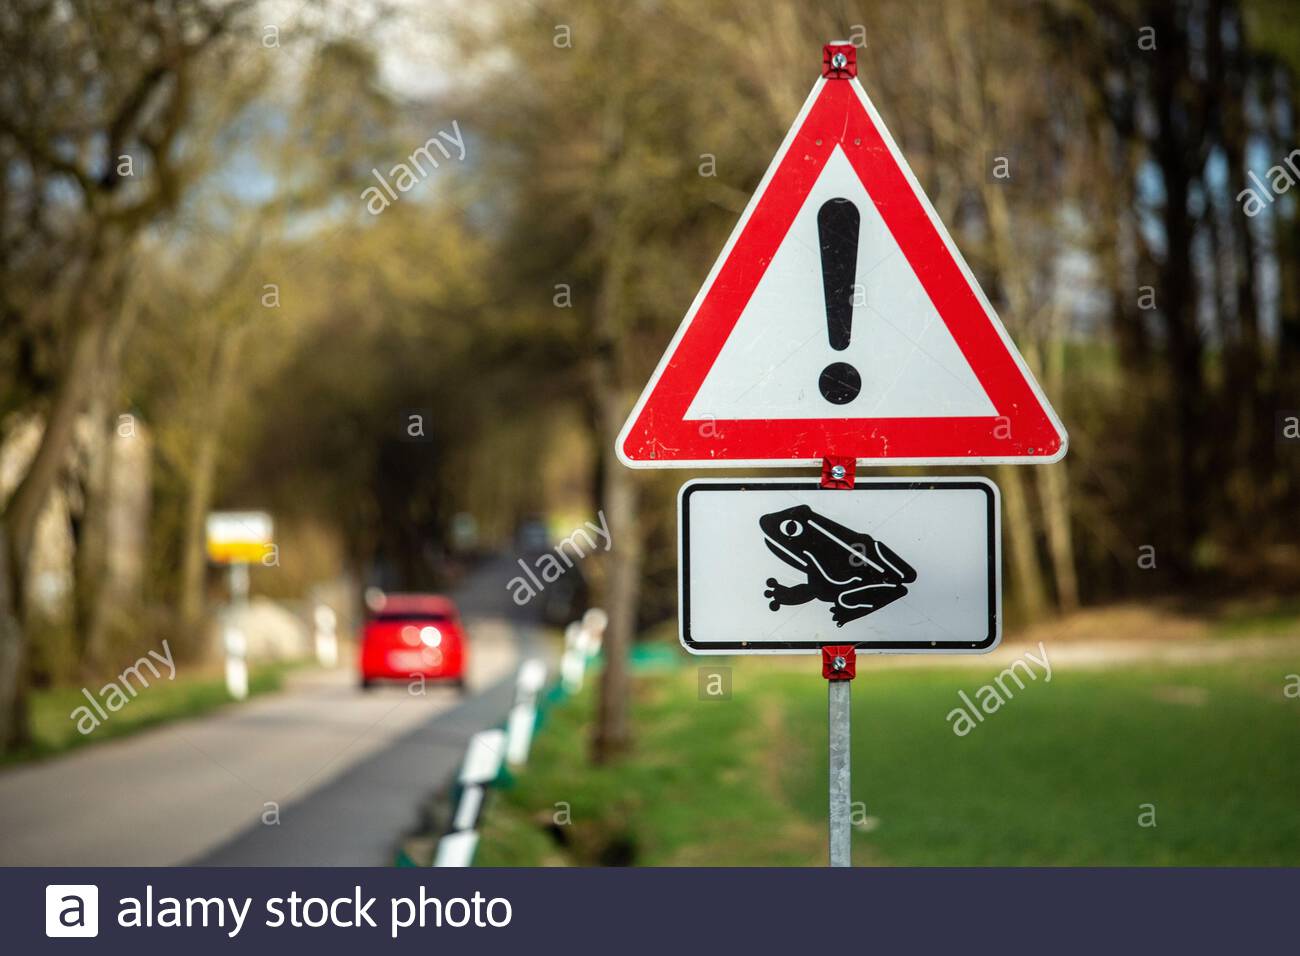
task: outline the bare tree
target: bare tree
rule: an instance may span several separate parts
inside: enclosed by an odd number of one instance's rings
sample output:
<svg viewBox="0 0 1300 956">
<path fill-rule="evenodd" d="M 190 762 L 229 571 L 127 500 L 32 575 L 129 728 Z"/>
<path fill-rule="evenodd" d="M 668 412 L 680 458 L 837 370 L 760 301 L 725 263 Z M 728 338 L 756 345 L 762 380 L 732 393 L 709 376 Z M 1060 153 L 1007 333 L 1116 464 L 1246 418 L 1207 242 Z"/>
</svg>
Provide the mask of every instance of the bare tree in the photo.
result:
<svg viewBox="0 0 1300 956">
<path fill-rule="evenodd" d="M 0 44 L 8 76 L 0 94 L 0 155 L 6 183 L 0 217 L 0 304 L 5 318 L 2 348 L 16 384 L 2 411 L 37 410 L 45 423 L 41 440 L 29 467 L 0 513 L 9 578 L 0 593 L 8 650 L 0 656 L 0 748 L 25 739 L 23 603 L 27 568 L 37 519 L 66 460 L 75 425 L 104 356 L 104 344 L 115 336 L 134 237 L 177 205 L 189 172 L 177 140 L 191 112 L 196 68 L 230 33 L 247 3 L 135 4 L 128 0 L 90 5 L 21 0 L 0 10 Z"/>
</svg>

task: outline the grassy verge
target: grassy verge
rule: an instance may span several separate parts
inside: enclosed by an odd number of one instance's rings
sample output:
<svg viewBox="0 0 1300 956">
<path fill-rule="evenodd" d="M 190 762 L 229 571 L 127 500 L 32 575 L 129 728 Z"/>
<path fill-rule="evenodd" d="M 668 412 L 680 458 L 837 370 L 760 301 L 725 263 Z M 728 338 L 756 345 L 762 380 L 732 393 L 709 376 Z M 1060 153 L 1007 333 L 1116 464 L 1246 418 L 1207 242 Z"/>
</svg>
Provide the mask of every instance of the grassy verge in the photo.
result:
<svg viewBox="0 0 1300 956">
<path fill-rule="evenodd" d="M 758 700 L 749 698 L 718 704 L 696 700 L 693 669 L 688 682 L 683 671 L 641 678 L 636 685 L 635 719 L 639 734 L 637 750 L 629 759 L 610 767 L 591 768 L 586 761 L 593 697 L 590 691 L 549 711 L 537 737 L 527 772 L 488 811 L 477 863 L 506 866 L 635 862 L 642 865 L 791 864 L 806 862 L 809 849 L 816 846 L 817 830 L 811 825 L 791 818 L 772 765 Z"/>
<path fill-rule="evenodd" d="M 30 747 L 0 756 L 0 766 L 53 756 L 71 749 L 125 736 L 162 723 L 200 715 L 233 702 L 226 690 L 223 674 L 217 672 L 157 680 L 101 723 L 92 733 L 82 735 L 70 715 L 77 707 L 87 704 L 80 688 L 58 688 L 34 691 L 29 698 L 33 737 Z M 273 663 L 251 667 L 249 678 L 249 696 L 281 689 L 285 674 L 299 665 L 292 663 Z"/>
<path fill-rule="evenodd" d="M 1300 634 L 1300 597 L 1263 602 L 1257 601 L 1228 606 L 1218 614 L 1214 624 L 1213 632 L 1216 637 L 1274 637 Z"/>
<path fill-rule="evenodd" d="M 855 863 L 864 864 L 963 865 L 1300 865 L 1300 700 L 1285 698 L 1286 674 L 1300 672 L 1300 660 L 1278 659 L 1211 665 L 1054 670 L 1051 683 L 1030 683 L 964 738 L 955 736 L 945 716 L 999 669 L 893 669 L 873 672 L 867 660 L 854 684 L 854 794 L 872 820 L 855 834 Z M 825 851 L 825 684 L 808 670 L 797 671 L 733 659 L 733 695 L 729 701 L 701 701 L 695 666 L 639 677 L 635 705 L 637 748 L 627 761 L 611 768 L 591 768 L 585 760 L 592 701 L 585 695 L 553 709 L 541 731 L 528 772 L 489 809 L 479 853 L 481 865 L 591 864 L 628 861 L 643 865 L 755 865 L 822 864 Z"/>
</svg>

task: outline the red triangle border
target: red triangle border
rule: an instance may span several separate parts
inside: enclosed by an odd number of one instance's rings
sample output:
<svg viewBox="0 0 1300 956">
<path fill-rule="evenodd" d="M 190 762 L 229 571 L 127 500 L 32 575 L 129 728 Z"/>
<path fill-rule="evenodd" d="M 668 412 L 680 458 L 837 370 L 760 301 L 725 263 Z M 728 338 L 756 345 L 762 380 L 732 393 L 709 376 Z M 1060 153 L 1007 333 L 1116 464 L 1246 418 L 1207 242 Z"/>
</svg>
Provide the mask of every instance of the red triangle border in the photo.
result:
<svg viewBox="0 0 1300 956">
<path fill-rule="evenodd" d="M 929 464 L 1012 461 L 1056 461 L 1065 454 L 1066 434 L 973 279 L 878 117 L 857 80 L 819 80 L 768 176 L 737 227 L 729 246 L 618 438 L 619 458 L 632 467 L 771 465 L 820 462 L 825 456 L 853 457 L 864 463 Z M 963 417 L 685 420 L 685 414 L 836 145 L 843 150 L 999 416 Z"/>
</svg>

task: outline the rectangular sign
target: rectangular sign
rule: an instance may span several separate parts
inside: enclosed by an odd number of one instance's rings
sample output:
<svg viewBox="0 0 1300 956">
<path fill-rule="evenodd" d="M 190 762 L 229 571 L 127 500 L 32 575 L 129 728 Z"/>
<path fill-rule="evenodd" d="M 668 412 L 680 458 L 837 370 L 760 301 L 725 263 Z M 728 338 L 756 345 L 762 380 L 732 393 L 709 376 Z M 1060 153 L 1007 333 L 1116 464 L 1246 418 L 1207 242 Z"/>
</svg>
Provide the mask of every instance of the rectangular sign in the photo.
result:
<svg viewBox="0 0 1300 956">
<path fill-rule="evenodd" d="M 273 545 L 273 526 L 271 516 L 264 512 L 212 512 L 208 514 L 206 524 L 206 549 L 209 561 L 218 564 L 251 563 L 261 561 Z"/>
<path fill-rule="evenodd" d="M 782 479 L 698 480 L 686 483 L 678 494 L 680 639 L 689 652 L 698 654 L 813 653 L 825 644 L 854 644 L 860 653 L 982 653 L 995 648 L 1001 637 L 1000 497 L 995 483 L 983 478 L 858 479 L 852 490 L 824 490 L 817 482 Z"/>
</svg>

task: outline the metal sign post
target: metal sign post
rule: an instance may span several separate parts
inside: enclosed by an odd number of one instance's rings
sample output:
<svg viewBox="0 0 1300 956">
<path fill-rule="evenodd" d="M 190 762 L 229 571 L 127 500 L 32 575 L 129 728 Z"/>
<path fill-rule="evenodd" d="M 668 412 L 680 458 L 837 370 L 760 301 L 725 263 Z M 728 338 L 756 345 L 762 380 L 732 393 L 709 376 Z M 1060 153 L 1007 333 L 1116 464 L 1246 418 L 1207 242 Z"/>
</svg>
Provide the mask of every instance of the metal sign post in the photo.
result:
<svg viewBox="0 0 1300 956">
<path fill-rule="evenodd" d="M 851 867 L 851 682 L 856 675 L 856 649 L 851 643 L 822 646 L 822 673 L 828 684 L 828 728 L 829 804 L 828 811 L 829 839 L 829 866 L 834 867 Z M 823 460 L 821 486 L 829 490 L 852 490 L 855 482 L 856 461 L 829 456 Z"/>
<path fill-rule="evenodd" d="M 250 577 L 248 564 L 243 561 L 235 561 L 229 564 L 229 586 L 231 606 L 242 608 L 248 604 L 250 587 Z"/>
<path fill-rule="evenodd" d="M 851 867 L 851 682 L 856 674 L 856 652 L 853 645 L 827 645 L 822 648 L 822 673 L 828 684 L 829 794 L 829 865 L 833 867 Z"/>
</svg>

